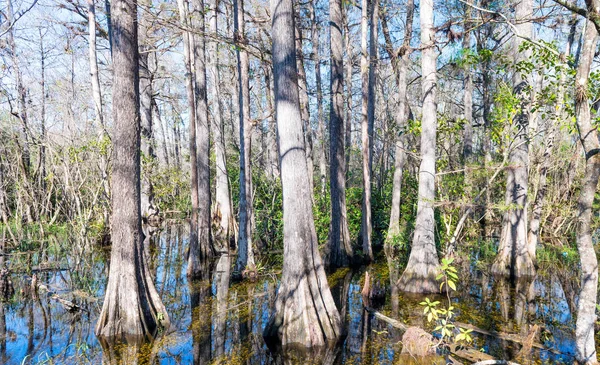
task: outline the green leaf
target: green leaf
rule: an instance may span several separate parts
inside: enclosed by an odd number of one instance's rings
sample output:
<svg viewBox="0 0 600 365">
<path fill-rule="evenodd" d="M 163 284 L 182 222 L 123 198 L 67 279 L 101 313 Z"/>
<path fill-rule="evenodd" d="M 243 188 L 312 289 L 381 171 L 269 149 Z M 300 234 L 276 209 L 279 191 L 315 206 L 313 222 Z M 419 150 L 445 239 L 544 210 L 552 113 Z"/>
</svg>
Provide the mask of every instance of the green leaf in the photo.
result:
<svg viewBox="0 0 600 365">
<path fill-rule="evenodd" d="M 456 291 L 456 286 L 454 282 L 449 280 L 448 282 L 448 286 L 455 291 Z"/>
</svg>

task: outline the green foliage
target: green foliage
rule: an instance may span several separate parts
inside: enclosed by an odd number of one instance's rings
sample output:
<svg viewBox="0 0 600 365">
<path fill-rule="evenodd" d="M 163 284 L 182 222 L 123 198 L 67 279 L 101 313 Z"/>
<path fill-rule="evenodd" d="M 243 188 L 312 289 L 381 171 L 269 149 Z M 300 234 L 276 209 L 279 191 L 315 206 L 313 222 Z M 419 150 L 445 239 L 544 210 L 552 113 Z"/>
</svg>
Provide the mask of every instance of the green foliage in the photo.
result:
<svg viewBox="0 0 600 365">
<path fill-rule="evenodd" d="M 436 278 L 440 283 L 440 290 L 446 289 L 447 297 L 447 307 L 440 307 L 440 301 L 431 301 L 428 297 L 419 304 L 424 307 L 424 314 L 426 314 L 428 322 L 437 324 L 434 330 L 440 332 L 440 344 L 452 341 L 456 343 L 463 342 L 468 343 L 472 342 L 471 329 L 465 329 L 459 328 L 459 333 L 455 332 L 456 327 L 454 323 L 455 312 L 449 295 L 450 291 L 456 291 L 456 284 L 458 280 L 457 270 L 452 264 L 454 259 L 443 258 L 439 273 Z"/>
<path fill-rule="evenodd" d="M 189 175 L 182 173 L 182 170 L 173 167 L 167 168 L 157 168 L 153 170 L 153 174 L 151 178 L 153 184 L 154 194 L 154 199 L 161 212 L 172 210 L 181 212 L 187 215 L 191 209 L 191 198 L 189 192 L 191 188 Z"/>
</svg>

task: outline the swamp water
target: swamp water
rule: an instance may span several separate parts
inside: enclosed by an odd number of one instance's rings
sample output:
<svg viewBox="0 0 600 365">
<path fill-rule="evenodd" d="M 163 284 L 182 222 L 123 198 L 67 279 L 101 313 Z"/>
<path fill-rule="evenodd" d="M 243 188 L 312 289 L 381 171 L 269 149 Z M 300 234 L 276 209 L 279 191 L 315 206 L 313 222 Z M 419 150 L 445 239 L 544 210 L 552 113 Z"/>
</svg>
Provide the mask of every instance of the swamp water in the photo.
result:
<svg viewBox="0 0 600 365">
<path fill-rule="evenodd" d="M 420 326 L 430 331 L 434 328 L 426 323 L 420 297 L 390 291 L 388 268 L 382 263 L 358 270 L 339 270 L 328 277 L 336 303 L 345 320 L 346 338 L 333 350 L 308 358 L 285 358 L 268 350 L 261 335 L 274 306 L 278 276 L 262 272 L 257 282 L 230 284 L 231 266 L 235 257 L 222 256 L 206 267 L 204 280 L 191 284 L 187 282 L 185 252 L 187 245 L 186 229 L 181 226 L 168 226 L 157 236 L 151 254 L 156 285 L 171 319 L 171 328 L 155 343 L 137 348 L 118 348 L 104 352 L 94 333 L 96 319 L 100 311 L 108 270 L 105 262 L 109 256 L 106 252 L 97 251 L 83 259 L 76 259 L 63 253 L 46 253 L 42 259 L 38 254 L 11 256 L 7 263 L 13 270 L 12 279 L 17 293 L 15 301 L 0 304 L 0 364 L 99 364 L 103 363 L 142 364 L 305 364 L 312 363 L 343 364 L 394 364 L 415 363 L 411 358 L 401 354 L 401 332 L 363 310 L 361 291 L 365 271 L 369 270 L 372 277 L 387 282 L 386 302 L 377 311 L 408 324 Z M 533 348 L 531 363 L 572 363 L 574 351 L 574 322 L 572 314 L 576 301 L 574 284 L 555 274 L 539 277 L 532 282 L 512 287 L 505 282 L 494 280 L 482 274 L 468 261 L 461 270 L 459 287 L 451 299 L 457 313 L 456 320 L 488 330 L 526 335 L 529 325 L 536 323 L 542 328 L 539 340 L 547 350 Z M 521 346 L 494 336 L 473 333 L 474 343 L 471 347 L 500 359 L 514 359 Z M 37 297 L 28 295 L 29 277 L 18 272 L 24 262 L 38 268 L 38 282 L 46 286 L 50 292 L 40 291 Z M 60 300 L 76 303 L 82 309 L 71 312 Z M 444 357 L 439 357 L 426 363 L 445 363 Z M 54 263 L 54 270 L 43 269 L 46 263 Z M 448 299 L 435 296 L 444 305 Z"/>
</svg>

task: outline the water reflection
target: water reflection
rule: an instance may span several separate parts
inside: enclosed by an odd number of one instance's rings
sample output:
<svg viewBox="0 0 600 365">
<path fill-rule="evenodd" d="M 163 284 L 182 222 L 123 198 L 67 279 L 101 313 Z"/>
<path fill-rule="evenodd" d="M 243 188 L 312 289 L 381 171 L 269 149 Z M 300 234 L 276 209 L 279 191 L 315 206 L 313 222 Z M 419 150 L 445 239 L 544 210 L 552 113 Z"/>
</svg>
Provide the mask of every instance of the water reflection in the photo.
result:
<svg viewBox="0 0 600 365">
<path fill-rule="evenodd" d="M 123 364 L 394 364 L 409 361 L 400 356 L 402 333 L 363 310 L 360 281 L 364 276 L 364 270 L 338 272 L 333 274 L 332 294 L 344 321 L 346 336 L 339 346 L 307 353 L 289 347 L 272 353 L 262 339 L 262 332 L 271 314 L 278 284 L 275 275 L 264 275 L 255 283 L 230 283 L 233 256 L 225 255 L 204 264 L 201 279 L 191 283 L 187 282 L 185 252 L 188 245 L 187 228 L 182 226 L 167 226 L 151 242 L 148 253 L 156 286 L 170 315 L 172 326 L 156 343 L 134 346 L 102 346 L 93 334 L 94 327 L 104 293 L 106 266 L 106 254 L 101 251 L 89 251 L 82 257 L 68 259 L 50 251 L 25 258 L 11 258 L 12 278 L 18 293 L 15 301 L 0 304 L 0 364 L 56 363 L 65 364 L 93 363 Z M 573 318 L 571 314 L 577 298 L 575 282 L 566 274 L 555 273 L 515 285 L 474 270 L 460 279 L 462 287 L 451 300 L 457 308 L 458 320 L 492 331 L 526 334 L 534 323 L 544 323 L 545 327 L 537 341 L 564 354 L 535 350 L 533 360 L 544 363 L 572 363 L 573 345 Z M 379 265 L 368 270 L 389 279 L 386 303 L 377 309 L 386 315 L 406 323 L 424 326 L 422 307 L 418 304 L 424 297 L 406 295 L 394 289 L 397 273 Z M 52 292 L 41 291 L 35 299 L 23 291 L 29 284 L 29 278 L 19 268 L 27 262 L 38 267 L 42 261 L 61 262 L 69 270 L 54 270 L 38 273 L 38 279 Z M 476 346 L 498 358 L 514 358 L 521 346 L 491 336 L 475 335 Z M 56 297 L 76 303 L 82 310 L 70 312 Z"/>
</svg>

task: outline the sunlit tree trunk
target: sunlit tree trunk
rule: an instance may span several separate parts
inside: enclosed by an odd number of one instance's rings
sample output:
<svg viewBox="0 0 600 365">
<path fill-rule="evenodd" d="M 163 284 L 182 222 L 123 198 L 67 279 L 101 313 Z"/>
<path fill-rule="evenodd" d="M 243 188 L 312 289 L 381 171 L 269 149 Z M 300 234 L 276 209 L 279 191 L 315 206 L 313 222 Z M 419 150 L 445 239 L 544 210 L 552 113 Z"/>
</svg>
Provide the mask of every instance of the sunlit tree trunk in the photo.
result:
<svg viewBox="0 0 600 365">
<path fill-rule="evenodd" d="M 361 48 L 362 52 L 361 61 L 362 96 L 362 121 L 361 125 L 362 139 L 363 179 L 362 212 L 361 232 L 362 236 L 362 249 L 364 257 L 367 261 L 373 261 L 372 242 L 371 192 L 372 158 L 372 154 L 375 108 L 375 72 L 377 57 L 377 53 L 378 5 L 376 0 L 370 1 L 362 0 L 362 11 L 361 24 L 362 28 L 361 39 Z M 367 52 L 367 29 L 369 29 L 369 44 L 370 42 L 369 52 Z M 367 25 L 370 19 L 370 26 Z"/>
<path fill-rule="evenodd" d="M 463 116 L 464 120 L 463 139 L 463 158 L 466 164 L 468 163 L 473 153 L 473 83 L 472 70 L 468 61 L 465 64 L 463 84 L 464 90 L 463 100 L 464 106 L 464 112 Z M 466 9 L 465 14 L 465 18 L 463 44 L 463 52 L 470 52 L 471 46 L 471 30 L 470 32 L 471 23 L 466 20 L 471 18 L 472 10 L 471 6 L 465 5 Z M 470 180 L 465 183 L 470 183 Z"/>
<path fill-rule="evenodd" d="M 600 145 L 597 129 L 593 126 L 588 93 L 590 71 L 598 41 L 598 33 L 592 21 L 587 21 L 583 38 L 583 44 L 576 76 L 575 93 L 575 110 L 578 130 L 581 143 L 585 152 L 586 164 L 578 205 L 576 239 L 581 265 L 581 286 L 577 308 L 576 335 L 577 360 L 582 364 L 598 364 L 595 342 L 594 331 L 596 320 L 596 303 L 598 287 L 598 262 L 592 237 L 593 204 L 600 174 Z M 593 7 L 587 9 L 597 17 L 600 1 L 594 0 Z"/>
<path fill-rule="evenodd" d="M 182 32 L 184 53 L 186 93 L 187 97 L 189 118 L 189 143 L 190 155 L 191 177 L 191 204 L 192 206 L 190 220 L 190 248 L 198 248 L 198 220 L 199 204 L 197 151 L 196 104 L 194 89 L 194 78 L 192 56 L 192 52 L 193 38 L 190 32 L 185 30 Z M 187 0 L 178 0 L 180 24 L 185 27 L 189 27 L 189 5 Z M 179 140 L 176 128 L 175 139 Z M 177 128 L 177 123 L 175 122 L 173 127 Z"/>
<path fill-rule="evenodd" d="M 507 276 L 518 277 L 535 275 L 535 268 L 533 262 L 533 258 L 529 255 L 527 243 L 528 168 L 529 162 L 528 149 L 528 136 L 530 93 L 530 84 L 516 69 L 513 75 L 513 90 L 519 101 L 517 113 L 513 121 L 514 137 L 510 142 L 509 162 L 510 166 L 507 170 L 507 180 L 505 196 L 505 204 L 507 209 L 503 216 L 501 234 L 497 256 L 492 268 L 493 273 Z M 516 28 L 519 35 L 531 37 L 533 34 L 533 28 L 531 20 L 533 5 L 532 0 L 526 0 L 515 3 Z M 513 51 L 515 55 L 515 64 L 529 60 L 531 52 L 518 50 L 523 41 L 520 37 L 513 37 Z"/>
<path fill-rule="evenodd" d="M 314 189 L 314 176 L 313 172 L 314 168 L 313 157 L 313 152 L 312 129 L 310 125 L 310 117 L 308 96 L 306 71 L 304 65 L 304 56 L 302 48 L 303 38 L 302 30 L 299 24 L 301 19 L 297 8 L 296 10 L 295 35 L 296 52 L 298 76 L 299 98 L 301 115 L 303 121 L 306 149 L 306 153 L 310 186 L 311 188 L 311 193 Z"/>
<path fill-rule="evenodd" d="M 392 61 L 398 90 L 398 109 L 396 113 L 396 123 L 394 132 L 395 136 L 395 155 L 394 170 L 392 192 L 392 202 L 390 210 L 390 221 L 386 239 L 386 243 L 384 248 L 389 259 L 395 256 L 393 252 L 392 242 L 400 233 L 400 223 L 401 193 L 404 166 L 406 162 L 405 143 L 405 129 L 407 125 L 410 113 L 410 109 L 408 104 L 407 87 L 407 77 L 410 58 L 410 41 L 412 37 L 413 30 L 414 8 L 414 0 L 408 0 L 406 6 L 406 15 L 404 40 L 402 46 L 396 54 L 388 29 L 386 15 L 383 11 L 381 17 L 382 30 L 386 43 L 386 50 L 389 56 Z"/>
<path fill-rule="evenodd" d="M 419 173 L 418 202 L 416 221 L 410 256 L 407 266 L 398 283 L 401 290 L 409 292 L 422 293 L 431 293 L 439 291 L 439 286 L 435 279 L 439 268 L 439 261 L 436 250 L 435 241 L 435 227 L 434 214 L 435 186 L 436 138 L 437 131 L 436 100 L 436 66 L 435 31 L 433 21 L 433 0 L 421 0 L 420 7 L 421 40 L 422 54 L 422 94 L 423 98 L 421 132 L 421 161 Z"/>
<path fill-rule="evenodd" d="M 96 24 L 95 5 L 95 0 L 88 0 L 88 20 L 89 42 L 90 75 L 92 87 L 92 95 L 94 104 L 96 120 L 102 128 L 104 128 L 102 100 L 99 77 L 97 57 Z"/>
<path fill-rule="evenodd" d="M 217 40 L 213 40 L 208 43 L 209 52 L 209 66 L 212 79 L 211 93 L 213 106 L 212 114 L 214 123 L 213 128 L 216 159 L 216 182 L 215 211 L 221 216 L 220 225 L 222 232 L 222 237 L 226 242 L 235 237 L 234 224 L 233 209 L 231 205 L 231 197 L 229 179 L 227 168 L 223 117 L 222 119 L 220 77 L 219 68 L 219 48 Z M 211 11 L 209 21 L 209 33 L 216 37 L 218 26 L 218 22 L 219 0 L 211 0 Z"/>
<path fill-rule="evenodd" d="M 283 345 L 293 344 L 309 348 L 326 345 L 330 341 L 338 339 L 342 331 L 341 320 L 330 291 L 319 251 L 313 216 L 310 189 L 297 82 L 298 78 L 294 37 L 294 13 L 292 0 L 271 0 L 274 78 L 276 115 L 278 129 L 283 195 L 284 249 L 283 271 L 275 305 L 275 312 L 264 330 L 264 336 L 268 339 L 276 339 Z"/>
<path fill-rule="evenodd" d="M 345 143 L 346 185 L 348 188 L 350 164 L 350 158 L 352 151 L 352 135 L 351 137 L 353 118 L 353 93 L 352 89 L 353 65 L 354 53 L 350 30 L 349 23 L 349 13 L 353 6 L 346 6 L 344 14 L 344 46 L 346 54 L 346 61 L 345 68 L 346 66 L 345 80 L 346 102 L 345 128 L 344 132 L 345 136 Z"/>
<path fill-rule="evenodd" d="M 243 0 L 234 0 L 234 38 L 236 43 L 237 65 L 239 86 L 238 93 L 239 115 L 240 151 L 240 183 L 239 216 L 238 257 L 236 263 L 236 271 L 240 274 L 244 275 L 244 270 L 254 270 L 255 266 L 252 240 L 251 217 L 252 206 L 251 171 L 251 133 L 249 83 L 249 65 L 248 54 L 245 48 L 247 44 L 244 27 L 244 4 Z"/>
<path fill-rule="evenodd" d="M 319 145 L 319 163 L 320 189 L 321 193 L 325 193 L 326 181 L 326 148 L 325 127 L 323 105 L 323 101 L 322 82 L 319 50 L 319 31 L 316 11 L 315 10 L 315 0 L 311 0 L 310 5 L 311 35 L 312 49 L 311 58 L 314 64 L 316 96 L 317 104 L 317 110 Z"/>
<path fill-rule="evenodd" d="M 154 195 L 152 183 L 153 168 L 156 161 L 153 130 L 153 112 L 152 107 L 153 101 L 153 77 L 150 67 L 149 58 L 152 51 L 153 45 L 150 38 L 151 26 L 150 11 L 151 3 L 147 0 L 142 0 L 139 5 L 144 8 L 140 15 L 139 24 L 139 45 L 140 49 L 139 64 L 140 102 L 141 136 L 142 169 L 141 198 L 141 209 L 142 219 L 144 223 L 150 223 L 149 220 L 154 216 L 158 214 L 158 208 L 154 202 Z"/>
<path fill-rule="evenodd" d="M 114 38 L 115 44 L 113 59 L 113 116 L 115 133 L 113 139 L 113 159 L 115 167 L 112 172 L 111 185 L 113 189 L 111 231 L 112 246 L 109 275 L 104 302 L 96 327 L 96 335 L 103 341 L 119 340 L 134 341 L 152 338 L 157 335 L 159 328 L 168 328 L 169 318 L 153 283 L 143 252 L 143 238 L 140 209 L 140 153 L 139 96 L 137 26 L 137 1 L 115 0 L 113 11 Z"/>
<path fill-rule="evenodd" d="M 348 266 L 353 256 L 347 219 L 346 198 L 345 193 L 346 189 L 345 172 L 346 167 L 344 143 L 343 96 L 343 44 L 342 31 L 343 21 L 341 0 L 330 0 L 330 42 L 331 56 L 330 89 L 331 98 L 330 107 L 330 178 L 331 200 L 331 227 L 330 231 L 328 263 L 330 267 Z"/>
</svg>

